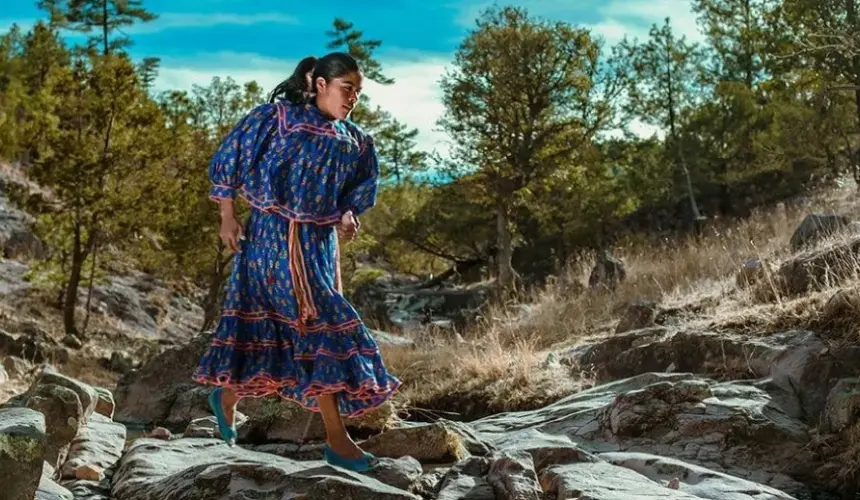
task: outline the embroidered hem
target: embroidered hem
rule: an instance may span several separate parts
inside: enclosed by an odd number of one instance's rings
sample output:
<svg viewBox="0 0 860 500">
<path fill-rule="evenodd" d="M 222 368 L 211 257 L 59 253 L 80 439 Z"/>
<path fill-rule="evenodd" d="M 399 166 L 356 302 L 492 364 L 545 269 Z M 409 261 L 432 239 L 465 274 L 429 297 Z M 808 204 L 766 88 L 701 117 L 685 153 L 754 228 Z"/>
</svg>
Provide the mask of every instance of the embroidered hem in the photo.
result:
<svg viewBox="0 0 860 500">
<path fill-rule="evenodd" d="M 349 395 L 349 400 L 364 402 L 366 406 L 341 415 L 351 418 L 361 416 L 374 410 L 389 400 L 403 383 L 396 379 L 385 386 L 381 386 L 371 378 L 364 379 L 356 388 L 344 383 L 329 384 L 321 381 L 313 381 L 303 390 L 295 395 L 288 394 L 284 389 L 295 389 L 299 381 L 294 377 L 275 378 L 265 375 L 258 375 L 244 381 L 235 381 L 229 373 L 223 373 L 213 377 L 202 375 L 196 375 L 192 378 L 199 383 L 227 388 L 241 398 L 250 397 L 256 398 L 269 396 L 275 394 L 286 400 L 296 403 L 308 410 L 315 412 L 320 412 L 319 407 L 306 403 L 306 400 L 329 394 L 345 393 Z"/>
</svg>

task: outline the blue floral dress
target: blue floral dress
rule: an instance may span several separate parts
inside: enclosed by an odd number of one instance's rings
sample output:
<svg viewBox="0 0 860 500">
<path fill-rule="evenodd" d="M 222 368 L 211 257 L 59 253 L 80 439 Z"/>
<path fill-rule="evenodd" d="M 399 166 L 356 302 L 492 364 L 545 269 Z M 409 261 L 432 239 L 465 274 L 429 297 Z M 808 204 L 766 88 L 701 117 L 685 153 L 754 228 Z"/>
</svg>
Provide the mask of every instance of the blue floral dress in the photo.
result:
<svg viewBox="0 0 860 500">
<path fill-rule="evenodd" d="M 210 163 L 211 199 L 242 197 L 252 208 L 227 286 L 223 312 L 213 338 L 193 377 L 197 382 L 230 388 L 242 397 L 259 397 L 275 394 L 318 412 L 317 396 L 336 392 L 340 414 L 352 417 L 367 413 L 389 399 L 402 383 L 386 371 L 377 344 L 355 310 L 342 293 L 338 238 L 334 225 L 347 210 L 358 216 L 376 204 L 378 165 L 373 139 L 351 122 L 327 119 L 315 105 L 280 102 L 261 105 L 244 117 L 226 137 Z"/>
</svg>

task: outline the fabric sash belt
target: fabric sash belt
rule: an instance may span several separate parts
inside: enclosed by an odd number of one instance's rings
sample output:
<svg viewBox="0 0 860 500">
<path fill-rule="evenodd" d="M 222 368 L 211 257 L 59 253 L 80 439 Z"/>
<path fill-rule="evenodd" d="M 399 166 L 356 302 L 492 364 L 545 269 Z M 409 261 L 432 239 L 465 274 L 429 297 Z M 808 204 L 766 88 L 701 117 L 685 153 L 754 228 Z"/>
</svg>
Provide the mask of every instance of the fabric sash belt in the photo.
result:
<svg viewBox="0 0 860 500">
<path fill-rule="evenodd" d="M 301 223 L 291 219 L 289 226 L 288 244 L 289 262 L 289 267 L 299 311 L 298 317 L 299 331 L 304 335 L 308 322 L 319 318 L 319 313 L 313 300 L 312 289 L 309 282 L 303 251 L 301 237 Z M 342 293 L 342 282 L 340 256 L 340 247 L 336 230 L 335 232 L 335 286 L 337 291 Z"/>
</svg>

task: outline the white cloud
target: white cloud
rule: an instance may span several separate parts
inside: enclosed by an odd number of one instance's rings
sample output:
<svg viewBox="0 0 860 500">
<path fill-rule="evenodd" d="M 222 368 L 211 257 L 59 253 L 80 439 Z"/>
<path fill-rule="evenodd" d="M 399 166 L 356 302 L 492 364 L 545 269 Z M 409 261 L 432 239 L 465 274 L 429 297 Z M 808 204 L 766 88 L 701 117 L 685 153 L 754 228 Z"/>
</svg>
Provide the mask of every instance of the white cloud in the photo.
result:
<svg viewBox="0 0 860 500">
<path fill-rule="evenodd" d="M 700 33 L 695 15 L 688 0 L 612 0 L 600 7 L 599 12 L 603 18 L 600 22 L 589 26 L 597 33 L 601 33 L 609 44 L 613 44 L 621 40 L 626 33 L 630 39 L 637 37 L 641 40 L 645 39 L 648 35 L 650 28 L 653 24 L 663 25 L 665 18 L 669 17 L 674 31 L 679 36 L 684 36 L 690 41 L 702 41 L 704 36 Z"/>
<path fill-rule="evenodd" d="M 244 14 L 222 13 L 168 13 L 161 14 L 153 21 L 146 23 L 137 23 L 124 31 L 130 34 L 142 34 L 158 32 L 176 28 L 195 28 L 225 25 L 250 26 L 260 24 L 298 24 L 297 18 L 280 13 L 264 13 Z"/>
<path fill-rule="evenodd" d="M 438 84 L 448 61 L 438 56 L 426 56 L 422 58 L 380 59 L 386 74 L 395 80 L 395 84 L 383 86 L 370 81 L 364 86 L 373 106 L 379 105 L 405 124 L 419 129 L 418 147 L 428 151 L 437 150 L 444 155 L 447 151 L 445 134 L 433 130 L 436 121 L 442 114 L 441 90 Z M 190 89 L 193 84 L 208 85 L 214 76 L 231 77 L 239 83 L 254 80 L 267 92 L 290 75 L 298 61 L 266 58 L 255 54 L 220 52 L 200 55 L 190 59 L 163 58 L 155 86 L 157 90 L 178 89 Z"/>
<path fill-rule="evenodd" d="M 547 19 L 578 23 L 586 15 L 592 17 L 595 12 L 601 20 L 584 26 L 592 29 L 594 33 L 602 36 L 610 44 L 620 41 L 626 33 L 630 39 L 637 36 L 641 39 L 647 36 L 651 25 L 655 24 L 661 25 L 666 17 L 671 17 L 673 26 L 679 35 L 683 35 L 692 40 L 701 40 L 703 36 L 699 33 L 695 15 L 688 0 L 609 0 L 598 7 L 578 2 L 563 2 L 556 0 L 521 0 L 516 3 L 528 11 L 530 15 Z M 475 0 L 449 5 L 457 9 L 456 24 L 466 28 L 473 28 L 475 20 L 484 9 L 497 3 L 493 0 Z"/>
</svg>

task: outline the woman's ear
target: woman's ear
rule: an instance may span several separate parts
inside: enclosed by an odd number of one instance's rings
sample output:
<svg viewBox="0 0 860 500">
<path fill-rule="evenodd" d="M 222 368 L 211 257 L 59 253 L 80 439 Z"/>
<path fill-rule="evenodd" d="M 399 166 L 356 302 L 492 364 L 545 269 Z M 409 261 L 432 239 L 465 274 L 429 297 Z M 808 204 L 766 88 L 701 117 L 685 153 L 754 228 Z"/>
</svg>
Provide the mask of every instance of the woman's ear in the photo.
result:
<svg viewBox="0 0 860 500">
<path fill-rule="evenodd" d="M 323 93 L 326 89 L 327 84 L 326 80 L 322 77 L 317 77 L 315 90 L 317 94 L 319 94 Z"/>
</svg>

